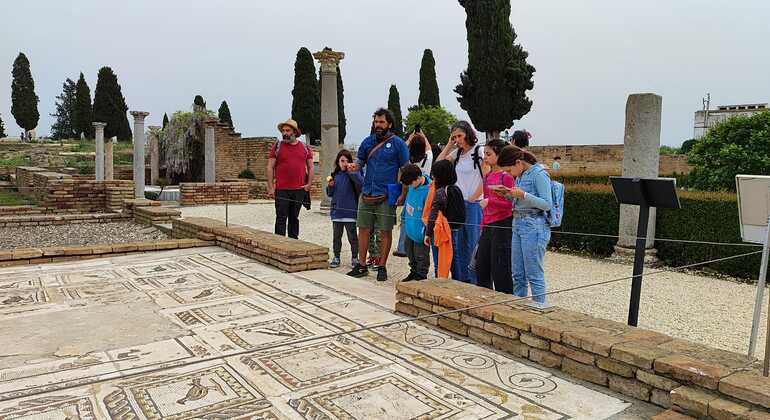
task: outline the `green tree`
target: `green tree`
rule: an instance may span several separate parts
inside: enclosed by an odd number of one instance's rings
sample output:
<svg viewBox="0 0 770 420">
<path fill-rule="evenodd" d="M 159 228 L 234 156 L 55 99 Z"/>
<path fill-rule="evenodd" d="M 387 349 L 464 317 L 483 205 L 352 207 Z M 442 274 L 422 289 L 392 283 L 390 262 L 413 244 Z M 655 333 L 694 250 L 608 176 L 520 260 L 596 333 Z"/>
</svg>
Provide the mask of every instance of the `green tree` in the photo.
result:
<svg viewBox="0 0 770 420">
<path fill-rule="evenodd" d="M 0 114 L 0 138 L 8 137 L 5 131 L 4 123 Z"/>
<path fill-rule="evenodd" d="M 196 95 L 194 99 L 194 103 L 192 103 L 196 106 L 201 107 L 204 109 L 206 108 L 206 103 L 202 96 L 200 95 Z"/>
<path fill-rule="evenodd" d="M 467 112 L 476 128 L 487 133 L 487 138 L 497 137 L 501 131 L 513 125 L 514 121 L 520 119 L 530 111 L 532 103 L 525 93 L 535 87 L 532 78 L 535 68 L 527 63 L 528 54 L 520 45 L 516 44 L 516 34 L 510 23 L 511 4 L 509 0 L 458 0 L 466 12 L 466 23 L 468 46 L 468 68 L 460 75 L 461 83 L 455 88 L 461 108 Z"/>
<path fill-rule="evenodd" d="M 84 78 L 82 71 L 76 85 L 75 104 L 73 118 L 73 130 L 76 137 L 80 137 L 81 133 L 87 138 L 93 138 L 93 133 L 94 129 L 92 125 L 93 119 L 93 111 L 91 99 L 90 89 Z"/>
<path fill-rule="evenodd" d="M 416 124 L 420 124 L 422 131 L 432 144 L 439 143 L 446 144 L 447 139 L 449 138 L 451 125 L 457 122 L 457 118 L 452 114 L 440 107 L 415 107 L 410 108 L 406 120 L 406 129 L 408 133 L 414 130 Z"/>
<path fill-rule="evenodd" d="M 297 52 L 294 68 L 294 87 L 292 91 L 293 98 L 291 116 L 297 122 L 300 129 L 303 133 L 308 135 L 312 142 L 317 143 L 321 137 L 321 109 L 319 84 L 315 67 L 313 56 L 307 48 L 303 47 Z"/>
<path fill-rule="evenodd" d="M 56 117 L 56 121 L 51 128 L 51 138 L 58 140 L 76 138 L 76 134 L 74 130 L 74 117 L 76 97 L 76 83 L 68 77 L 63 84 L 63 90 L 61 94 L 56 97 L 57 100 L 55 104 L 56 112 L 49 115 Z"/>
<path fill-rule="evenodd" d="M 393 132 L 398 136 L 403 138 L 404 134 L 403 120 L 401 108 L 400 103 L 400 95 L 396 85 L 391 85 L 389 91 L 388 105 L 388 109 L 393 113 L 394 117 L 394 123 Z"/>
<path fill-rule="evenodd" d="M 694 145 L 697 141 L 696 139 L 690 139 L 683 142 L 680 148 L 680 153 L 683 154 L 688 154 Z"/>
<path fill-rule="evenodd" d="M 720 123 L 710 129 L 705 136 L 694 144 L 688 155 L 690 164 L 695 166 L 689 177 L 689 184 L 697 189 L 710 190 L 735 190 L 735 174 L 765 175 L 770 173 L 770 112 L 764 112 L 748 116 L 737 116 Z"/>
<path fill-rule="evenodd" d="M 119 141 L 131 141 L 132 135 L 127 116 L 128 107 L 122 94 L 121 89 L 116 75 L 110 67 L 102 67 L 99 71 L 94 97 L 93 108 L 93 117 L 94 121 L 103 122 L 107 124 L 105 128 L 105 138 L 117 137 Z"/>
<path fill-rule="evenodd" d="M 164 130 L 168 125 L 169 123 L 169 121 L 168 117 L 166 113 L 164 113 L 162 126 L 163 126 Z"/>
<path fill-rule="evenodd" d="M 659 154 L 662 155 L 675 155 L 680 153 L 680 149 L 678 148 L 665 145 L 659 147 Z"/>
<path fill-rule="evenodd" d="M 342 79 L 341 72 L 339 65 L 337 65 L 337 90 L 338 112 L 338 120 L 339 144 L 344 144 L 344 140 L 346 136 L 346 126 L 347 124 L 344 106 L 344 88 Z"/>
<path fill-rule="evenodd" d="M 222 102 L 218 110 L 218 117 L 221 122 L 226 123 L 231 127 L 229 128 L 234 128 L 233 124 L 232 119 L 228 105 L 226 101 L 222 101 Z"/>
<path fill-rule="evenodd" d="M 12 73 L 12 103 L 11 112 L 16 121 L 17 125 L 28 131 L 36 128 L 38 124 L 40 115 L 37 106 L 39 99 L 35 93 L 33 80 L 28 59 L 23 53 L 19 53 L 13 64 Z"/>
<path fill-rule="evenodd" d="M 430 49 L 426 49 L 423 54 L 421 66 L 419 74 L 419 91 L 418 106 L 423 107 L 440 107 L 439 89 L 438 87 L 435 68 L 435 60 L 432 52 Z"/>
</svg>

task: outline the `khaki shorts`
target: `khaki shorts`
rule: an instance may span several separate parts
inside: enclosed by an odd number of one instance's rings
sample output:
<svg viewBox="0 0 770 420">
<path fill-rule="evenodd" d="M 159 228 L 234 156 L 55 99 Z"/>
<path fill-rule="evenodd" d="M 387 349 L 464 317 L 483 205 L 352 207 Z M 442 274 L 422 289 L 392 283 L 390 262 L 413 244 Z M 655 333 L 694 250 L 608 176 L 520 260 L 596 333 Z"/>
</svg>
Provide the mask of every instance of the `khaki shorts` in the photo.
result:
<svg viewBox="0 0 770 420">
<path fill-rule="evenodd" d="M 376 229 L 382 231 L 392 231 L 396 221 L 396 206 L 390 206 L 386 200 L 378 204 L 370 204 L 361 199 L 359 203 L 357 218 L 357 227 L 368 229 Z"/>
</svg>

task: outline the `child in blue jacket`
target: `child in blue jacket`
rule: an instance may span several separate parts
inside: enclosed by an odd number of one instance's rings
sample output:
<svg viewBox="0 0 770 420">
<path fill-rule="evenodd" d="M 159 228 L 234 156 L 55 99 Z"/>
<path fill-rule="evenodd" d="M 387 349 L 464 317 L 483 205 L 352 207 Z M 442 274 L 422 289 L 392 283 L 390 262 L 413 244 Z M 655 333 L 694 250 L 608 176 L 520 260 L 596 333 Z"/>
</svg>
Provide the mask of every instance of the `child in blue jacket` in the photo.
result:
<svg viewBox="0 0 770 420">
<path fill-rule="evenodd" d="M 358 263 L 358 241 L 356 227 L 358 200 L 363 182 L 363 178 L 359 172 L 347 172 L 348 164 L 353 163 L 352 153 L 344 149 L 339 151 L 335 161 L 335 169 L 327 179 L 326 193 L 331 199 L 331 209 L 330 214 L 333 225 L 333 250 L 334 256 L 329 264 L 332 269 L 340 266 L 340 259 L 343 230 L 347 232 L 347 237 L 351 247 L 352 255 L 351 266 L 356 267 Z"/>
<path fill-rule="evenodd" d="M 404 213 L 402 222 L 407 236 L 405 242 L 406 253 L 409 260 L 410 274 L 403 281 L 422 280 L 427 278 L 430 262 L 429 256 L 430 248 L 424 244 L 425 227 L 423 223 L 422 216 L 431 181 L 430 177 L 424 175 L 420 167 L 414 164 L 409 164 L 402 167 L 400 181 L 404 185 L 409 187 L 404 204 Z"/>
</svg>

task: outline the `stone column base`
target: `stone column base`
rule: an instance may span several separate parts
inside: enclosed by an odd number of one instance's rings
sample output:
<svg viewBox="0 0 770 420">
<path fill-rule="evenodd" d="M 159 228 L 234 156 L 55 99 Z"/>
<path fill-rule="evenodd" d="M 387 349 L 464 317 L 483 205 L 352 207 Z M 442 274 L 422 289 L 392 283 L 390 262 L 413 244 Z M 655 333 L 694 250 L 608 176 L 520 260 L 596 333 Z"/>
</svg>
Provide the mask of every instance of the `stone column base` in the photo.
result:
<svg viewBox="0 0 770 420">
<path fill-rule="evenodd" d="M 327 215 L 330 213 L 331 207 L 331 199 L 327 196 L 324 195 L 324 197 L 321 202 L 320 204 L 320 208 L 319 213 L 322 214 Z"/>
<path fill-rule="evenodd" d="M 635 253 L 635 248 L 627 248 L 616 245 L 614 248 L 615 250 L 611 258 L 617 262 L 633 264 Z M 657 250 L 654 248 L 650 248 L 645 250 L 644 262 L 646 267 L 653 266 L 660 266 L 661 262 L 657 257 Z"/>
</svg>

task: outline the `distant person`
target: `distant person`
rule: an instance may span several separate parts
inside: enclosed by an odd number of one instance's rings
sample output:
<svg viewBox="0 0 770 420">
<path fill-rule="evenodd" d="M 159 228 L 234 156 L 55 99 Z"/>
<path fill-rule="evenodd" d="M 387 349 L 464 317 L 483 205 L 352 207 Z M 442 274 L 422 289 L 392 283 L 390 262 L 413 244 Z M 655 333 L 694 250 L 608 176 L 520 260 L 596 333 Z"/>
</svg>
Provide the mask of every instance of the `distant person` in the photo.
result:
<svg viewBox="0 0 770 420">
<path fill-rule="evenodd" d="M 406 143 L 392 132 L 395 119 L 391 111 L 380 107 L 373 115 L 375 133 L 364 139 L 358 151 L 356 162 L 349 166 L 349 171 L 355 172 L 365 167 L 364 182 L 357 216 L 358 236 L 360 241 L 359 252 L 359 263 L 348 275 L 359 278 L 368 275 L 368 268 L 361 262 L 365 262 L 370 233 L 375 229 L 379 230 L 381 243 L 379 255 L 377 281 L 386 281 L 388 277 L 386 267 L 392 242 L 392 230 L 395 223 L 396 207 L 388 202 L 388 184 L 398 184 L 399 169 L 410 161 Z"/>
<path fill-rule="evenodd" d="M 328 180 L 326 190 L 327 195 L 331 198 L 331 206 L 330 215 L 333 226 L 333 257 L 329 265 L 332 269 L 340 266 L 340 261 L 343 231 L 346 232 L 352 255 L 351 266 L 355 267 L 358 263 L 358 240 L 356 228 L 357 213 L 359 196 L 363 182 L 363 178 L 359 172 L 348 172 L 348 165 L 353 162 L 352 154 L 347 150 L 343 149 L 338 152 L 335 162 L 335 168 Z"/>
<path fill-rule="evenodd" d="M 313 153 L 310 147 L 299 141 L 301 133 L 296 122 L 290 119 L 277 125 L 282 138 L 272 145 L 269 155 L 267 170 L 267 183 L 268 195 L 275 198 L 276 218 L 274 231 L 276 235 L 286 236 L 288 223 L 288 237 L 298 239 L 299 231 L 299 214 L 307 195 L 310 190 L 313 177 Z"/>
<path fill-rule="evenodd" d="M 402 226 L 405 226 L 405 247 L 409 261 L 410 273 L 402 282 L 427 279 L 430 264 L 430 246 L 425 244 L 425 227 L 422 216 L 425 206 L 426 198 L 430 189 L 431 179 L 414 162 L 405 166 L 401 170 L 400 182 L 408 188 L 404 206 L 404 214 L 402 218 Z"/>
<path fill-rule="evenodd" d="M 24 131 L 21 131 L 20 137 L 20 141 L 23 142 L 25 142 L 26 138 L 25 133 Z"/>
<path fill-rule="evenodd" d="M 553 158 L 553 162 L 551 168 L 555 172 L 560 170 L 561 166 L 561 162 L 560 164 L 561 157 L 560 156 L 556 156 Z"/>
<path fill-rule="evenodd" d="M 513 132 L 512 140 L 512 144 L 517 147 L 521 149 L 526 150 L 529 146 L 532 135 L 528 131 L 524 130 L 517 130 Z"/>
</svg>

